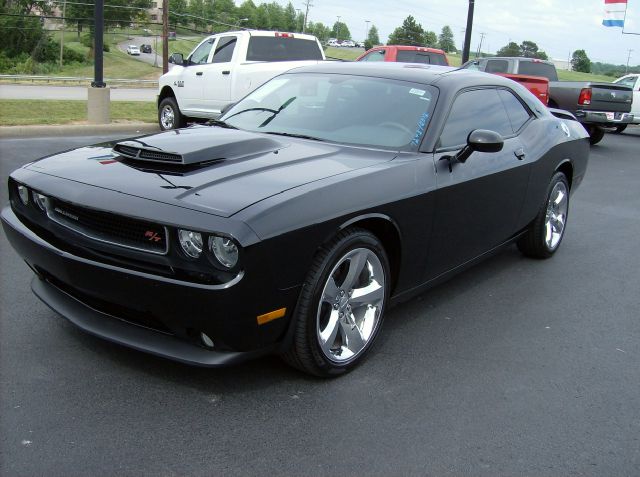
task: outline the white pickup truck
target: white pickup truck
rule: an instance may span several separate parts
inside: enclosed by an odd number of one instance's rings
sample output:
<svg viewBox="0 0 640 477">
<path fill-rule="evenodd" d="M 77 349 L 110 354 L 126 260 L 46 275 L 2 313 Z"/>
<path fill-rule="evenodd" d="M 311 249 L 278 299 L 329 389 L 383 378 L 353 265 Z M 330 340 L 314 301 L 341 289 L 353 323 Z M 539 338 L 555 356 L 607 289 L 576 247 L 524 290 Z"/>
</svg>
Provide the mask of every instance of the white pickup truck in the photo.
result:
<svg viewBox="0 0 640 477">
<path fill-rule="evenodd" d="M 224 107 L 237 101 L 253 90 L 275 76 L 295 67 L 314 63 L 325 59 L 323 50 L 316 37 L 304 34 L 246 30 L 216 34 L 204 39 L 185 60 L 182 54 L 174 53 L 169 60 L 176 65 L 159 79 L 158 118 L 161 129 L 165 130 L 184 127 L 189 118 L 198 119 L 216 118 Z"/>
</svg>

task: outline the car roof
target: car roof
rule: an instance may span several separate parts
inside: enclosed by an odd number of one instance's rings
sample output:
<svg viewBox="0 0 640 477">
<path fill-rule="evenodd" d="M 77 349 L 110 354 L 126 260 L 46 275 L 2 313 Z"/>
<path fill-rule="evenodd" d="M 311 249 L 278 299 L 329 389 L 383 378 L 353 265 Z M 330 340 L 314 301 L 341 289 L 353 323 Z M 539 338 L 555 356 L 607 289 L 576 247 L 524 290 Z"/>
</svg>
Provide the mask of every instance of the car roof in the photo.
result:
<svg viewBox="0 0 640 477">
<path fill-rule="evenodd" d="M 553 65 L 553 62 L 536 58 L 524 57 L 485 57 L 483 58 L 477 58 L 473 60 L 469 60 L 469 62 L 475 61 L 486 60 L 517 60 L 523 62 L 530 62 L 543 63 Z"/>
<path fill-rule="evenodd" d="M 388 62 L 350 62 L 330 61 L 292 69 L 287 73 L 313 73 L 357 75 L 399 80 L 434 85 L 446 79 L 446 83 L 457 89 L 473 86 L 492 85 L 503 85 L 509 87 L 513 87 L 513 81 L 499 76 L 473 70 L 441 66 L 421 64 Z"/>
</svg>

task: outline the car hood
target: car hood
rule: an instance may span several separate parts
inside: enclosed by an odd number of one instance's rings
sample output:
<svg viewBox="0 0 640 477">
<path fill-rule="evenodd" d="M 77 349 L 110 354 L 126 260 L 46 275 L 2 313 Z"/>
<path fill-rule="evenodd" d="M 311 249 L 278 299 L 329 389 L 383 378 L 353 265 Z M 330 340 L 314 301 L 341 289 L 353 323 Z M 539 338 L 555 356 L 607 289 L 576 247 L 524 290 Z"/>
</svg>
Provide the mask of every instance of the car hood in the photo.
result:
<svg viewBox="0 0 640 477">
<path fill-rule="evenodd" d="M 366 149 L 215 127 L 197 126 L 190 128 L 165 132 L 124 141 L 84 147 L 53 155 L 27 165 L 26 169 L 73 181 L 122 193 L 228 217 L 253 204 L 272 196 L 305 184 L 389 161 L 396 156 L 396 152 Z M 118 145 L 137 146 L 156 153 L 150 157 L 162 157 L 166 154 L 181 157 L 183 162 L 174 164 L 138 160 L 124 157 L 112 149 Z"/>
</svg>

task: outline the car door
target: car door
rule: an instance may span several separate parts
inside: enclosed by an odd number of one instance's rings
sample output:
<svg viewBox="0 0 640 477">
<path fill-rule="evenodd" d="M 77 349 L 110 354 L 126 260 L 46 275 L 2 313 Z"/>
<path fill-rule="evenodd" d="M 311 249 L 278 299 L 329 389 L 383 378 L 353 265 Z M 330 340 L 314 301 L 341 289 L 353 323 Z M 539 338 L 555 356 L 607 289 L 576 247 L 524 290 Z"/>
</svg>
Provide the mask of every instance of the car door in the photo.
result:
<svg viewBox="0 0 640 477">
<path fill-rule="evenodd" d="M 209 113 L 219 113 L 223 107 L 231 101 L 231 93 L 233 77 L 238 72 L 231 69 L 233 57 L 237 50 L 236 46 L 238 40 L 238 36 L 228 35 L 218 38 L 214 48 L 214 52 L 209 64 L 205 68 L 203 77 L 204 91 L 204 100 L 201 107 Z"/>
<path fill-rule="evenodd" d="M 180 106 L 183 111 L 192 111 L 204 108 L 202 106 L 204 87 L 204 72 L 209 60 L 212 49 L 215 42 L 215 38 L 211 37 L 200 43 L 187 59 L 187 65 L 184 69 L 182 75 L 182 86 L 178 83 L 175 87 L 183 87 L 183 91 L 179 95 L 183 100 Z"/>
<path fill-rule="evenodd" d="M 628 75 L 614 82 L 617 84 L 627 86 L 633 89 L 632 109 L 631 112 L 634 116 L 634 122 L 637 123 L 640 118 L 640 76 L 634 75 Z"/>
<path fill-rule="evenodd" d="M 425 278 L 430 279 L 475 258 L 502 243 L 514 234 L 526 193 L 531 164 L 526 159 L 526 150 L 519 137 L 519 133 L 534 117 L 528 109 L 510 90 L 491 87 L 463 91 L 455 98 L 440 136 L 434 158 L 437 178 L 436 205 L 428 267 Z M 463 164 L 455 158 L 456 152 L 463 148 L 470 132 L 477 129 L 487 129 L 500 133 L 505 140 L 501 152 L 489 153 L 474 152 Z"/>
</svg>

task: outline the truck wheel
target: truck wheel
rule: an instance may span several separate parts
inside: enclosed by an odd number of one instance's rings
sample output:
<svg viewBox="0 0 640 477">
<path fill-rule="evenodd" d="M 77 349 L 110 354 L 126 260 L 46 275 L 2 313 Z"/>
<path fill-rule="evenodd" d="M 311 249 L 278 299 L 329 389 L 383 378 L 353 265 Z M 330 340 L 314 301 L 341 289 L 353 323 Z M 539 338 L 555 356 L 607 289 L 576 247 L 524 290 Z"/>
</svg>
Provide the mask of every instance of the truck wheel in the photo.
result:
<svg viewBox="0 0 640 477">
<path fill-rule="evenodd" d="M 605 134 L 605 130 L 601 127 L 597 126 L 589 126 L 587 130 L 590 136 L 589 141 L 591 145 L 594 145 L 600 142 L 603 138 Z"/>
<path fill-rule="evenodd" d="M 615 128 L 614 133 L 618 134 L 621 133 L 626 130 L 627 126 L 626 124 L 624 125 L 620 125 Z"/>
<path fill-rule="evenodd" d="M 180 111 L 175 98 L 171 97 L 165 97 L 160 103 L 158 111 L 158 119 L 161 130 L 179 129 L 186 126 L 186 119 Z"/>
</svg>

